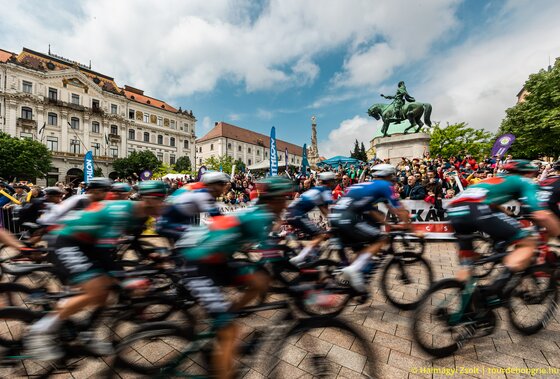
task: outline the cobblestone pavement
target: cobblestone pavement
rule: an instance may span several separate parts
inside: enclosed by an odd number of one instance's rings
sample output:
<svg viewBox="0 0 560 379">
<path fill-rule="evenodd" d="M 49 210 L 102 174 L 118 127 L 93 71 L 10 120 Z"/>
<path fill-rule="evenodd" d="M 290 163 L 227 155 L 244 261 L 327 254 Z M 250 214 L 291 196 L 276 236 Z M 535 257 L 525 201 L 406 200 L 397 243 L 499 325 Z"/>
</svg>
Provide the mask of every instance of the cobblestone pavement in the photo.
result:
<svg viewBox="0 0 560 379">
<path fill-rule="evenodd" d="M 432 360 L 430 356 L 424 354 L 414 342 L 410 330 L 411 312 L 401 311 L 390 305 L 379 289 L 377 280 L 372 287 L 372 300 L 366 305 L 352 305 L 345 310 L 344 316 L 362 331 L 373 348 L 378 362 L 379 374 L 382 378 L 442 378 L 446 377 L 463 378 L 511 378 L 532 377 L 528 374 L 521 374 L 519 370 L 534 369 L 533 377 L 560 378 L 560 324 L 557 315 L 544 330 L 533 336 L 524 336 L 513 330 L 508 320 L 507 312 L 501 309 L 498 313 L 498 328 L 492 335 L 471 340 L 455 355 L 444 359 Z M 340 368 L 339 377 L 356 377 L 365 360 L 353 343 L 347 337 L 318 329 L 309 337 L 321 342 L 320 348 L 339 358 Z M 426 256 L 431 262 L 436 280 L 452 276 L 458 267 L 453 243 L 428 243 Z M 284 376 L 288 378 L 311 377 L 306 372 L 305 345 L 296 343 L 282 364 Z M 76 370 L 60 374 L 56 378 L 83 378 L 94 377 L 102 370 L 107 369 L 107 363 L 101 359 L 88 359 Z M 138 349 L 138 359 L 153 362 L 171 353 L 176 345 L 171 341 L 145 345 Z M 242 336 L 249 339 L 253 330 L 261 324 L 265 325 L 277 315 L 273 310 L 242 319 Z M 269 370 L 261 361 L 253 365 L 245 378 L 260 378 Z M 31 374 L 37 370 L 37 363 L 25 362 L 26 374 Z M 15 372 L 0 371 L 1 376 L 20 377 L 24 371 L 20 370 Z M 0 334 L 14 332 L 4 323 L 0 329 Z M 136 376 L 122 372 L 122 377 L 127 378 Z M 187 363 L 194 367 L 196 362 Z M 404 292 L 403 296 L 411 295 Z"/>
</svg>

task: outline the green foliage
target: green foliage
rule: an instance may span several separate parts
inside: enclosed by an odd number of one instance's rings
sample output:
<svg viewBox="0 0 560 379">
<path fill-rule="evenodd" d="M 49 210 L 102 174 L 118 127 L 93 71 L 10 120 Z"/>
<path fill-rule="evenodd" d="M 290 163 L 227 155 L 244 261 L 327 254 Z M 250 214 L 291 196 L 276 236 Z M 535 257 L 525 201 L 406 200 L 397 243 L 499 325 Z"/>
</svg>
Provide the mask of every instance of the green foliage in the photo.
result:
<svg viewBox="0 0 560 379">
<path fill-rule="evenodd" d="M 245 172 L 246 168 L 246 166 L 244 162 L 240 159 L 238 158 L 234 163 L 234 164 L 236 167 L 236 169 L 235 169 L 237 173 L 241 172 Z"/>
<path fill-rule="evenodd" d="M 113 163 L 114 170 L 118 173 L 119 177 L 127 177 L 135 174 L 139 176 L 142 171 L 147 170 L 154 172 L 163 164 L 157 159 L 154 153 L 148 150 L 141 151 L 133 151 L 128 157 L 116 159 Z"/>
<path fill-rule="evenodd" d="M 440 155 L 444 157 L 455 156 L 469 154 L 478 159 L 490 154 L 492 145 L 494 141 L 495 136 L 491 133 L 482 129 L 475 129 L 468 127 L 466 123 L 463 122 L 455 124 L 447 124 L 446 128 L 441 128 L 438 122 L 431 130 L 431 139 L 429 145 L 431 156 Z"/>
<path fill-rule="evenodd" d="M 186 173 L 191 171 L 192 169 L 192 165 L 189 157 L 187 156 L 183 156 L 178 158 L 174 166 L 175 171 L 179 173 Z"/>
<path fill-rule="evenodd" d="M 352 158 L 359 159 L 357 160 L 363 161 L 367 161 L 367 154 L 363 142 L 361 143 L 361 147 L 360 145 L 357 139 L 356 138 L 353 151 L 351 151 L 350 156 Z"/>
<path fill-rule="evenodd" d="M 236 172 L 238 172 L 242 169 L 238 165 L 239 162 L 244 167 L 245 166 L 240 160 L 234 161 L 232 156 L 223 155 L 218 157 L 212 156 L 204 161 L 204 165 L 210 170 L 219 171 L 221 166 L 224 173 L 231 174 L 233 164 L 236 164 Z"/>
<path fill-rule="evenodd" d="M 169 165 L 165 163 L 162 163 L 161 166 L 156 169 L 153 173 L 153 177 L 154 179 L 158 179 L 168 174 L 175 174 L 179 173 L 174 169 L 174 167 Z"/>
<path fill-rule="evenodd" d="M 8 180 L 14 180 L 14 178 L 31 180 L 33 181 L 37 178 L 43 178 L 46 174 L 51 166 L 52 158 L 51 152 L 40 142 L 28 139 L 19 139 L 11 136 L 5 133 L 0 132 L 0 176 Z"/>
<path fill-rule="evenodd" d="M 99 167 L 95 168 L 94 169 L 94 177 L 102 177 L 104 176 L 103 173 L 102 169 Z"/>
<path fill-rule="evenodd" d="M 532 159 L 547 157 L 557 158 L 560 154 L 560 106 L 560 60 L 558 58 L 550 71 L 542 70 L 536 74 L 532 74 L 525 83 L 525 88 L 529 94 L 525 97 L 525 101 L 517 104 L 508 110 L 499 130 L 499 134 L 510 133 L 516 135 L 516 140 L 509 151 L 514 157 Z"/>
</svg>

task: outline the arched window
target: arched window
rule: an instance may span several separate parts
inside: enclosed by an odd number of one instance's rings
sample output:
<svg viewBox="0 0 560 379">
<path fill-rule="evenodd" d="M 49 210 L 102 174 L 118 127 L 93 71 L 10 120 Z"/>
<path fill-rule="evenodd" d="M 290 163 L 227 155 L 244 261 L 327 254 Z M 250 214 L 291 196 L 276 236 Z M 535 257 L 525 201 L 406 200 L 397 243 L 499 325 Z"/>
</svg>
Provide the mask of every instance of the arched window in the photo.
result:
<svg viewBox="0 0 560 379">
<path fill-rule="evenodd" d="M 76 117 L 72 117 L 70 122 L 72 130 L 73 129 L 79 129 L 79 119 Z"/>
<path fill-rule="evenodd" d="M 175 147 L 175 139 L 174 137 L 170 137 L 170 145 L 171 147 Z"/>
<path fill-rule="evenodd" d="M 135 131 L 133 129 L 129 129 L 129 131 L 128 136 L 129 140 L 135 140 Z"/>
<path fill-rule="evenodd" d="M 118 135 L 118 126 L 116 125 L 111 125 L 110 128 L 110 134 Z"/>
<path fill-rule="evenodd" d="M 51 125 L 58 125 L 58 117 L 56 113 L 49 112 L 48 115 L 48 124 Z"/>
<path fill-rule="evenodd" d="M 100 126 L 99 122 L 95 121 L 93 121 L 91 125 L 92 133 L 100 133 Z"/>
<path fill-rule="evenodd" d="M 189 149 L 189 142 L 188 140 L 184 140 L 184 147 L 185 149 Z"/>
<path fill-rule="evenodd" d="M 32 109 L 28 107 L 22 107 L 21 110 L 21 118 L 26 119 L 27 119 L 31 120 L 33 115 L 32 113 Z"/>
<path fill-rule="evenodd" d="M 212 143 L 210 146 L 210 150 L 214 150 L 214 146 Z"/>
<path fill-rule="evenodd" d="M 162 135 L 158 135 L 157 139 L 157 143 L 161 145 L 162 143 L 163 145 L 163 137 Z"/>
</svg>

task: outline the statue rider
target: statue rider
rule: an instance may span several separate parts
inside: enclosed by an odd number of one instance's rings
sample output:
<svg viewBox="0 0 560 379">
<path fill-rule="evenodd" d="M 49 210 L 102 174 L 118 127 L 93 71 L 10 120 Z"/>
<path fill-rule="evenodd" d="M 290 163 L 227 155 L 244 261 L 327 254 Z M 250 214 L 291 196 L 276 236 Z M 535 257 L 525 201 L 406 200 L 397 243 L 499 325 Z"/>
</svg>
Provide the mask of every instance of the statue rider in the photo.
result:
<svg viewBox="0 0 560 379">
<path fill-rule="evenodd" d="M 386 96 L 382 94 L 379 96 L 389 99 L 394 99 L 395 118 L 400 119 L 405 119 L 405 115 L 402 113 L 402 109 L 405 103 L 405 100 L 409 102 L 413 102 L 416 100 L 408 94 L 404 81 L 400 81 L 395 95 L 393 96 Z M 396 122 L 400 124 L 400 121 Z"/>
</svg>

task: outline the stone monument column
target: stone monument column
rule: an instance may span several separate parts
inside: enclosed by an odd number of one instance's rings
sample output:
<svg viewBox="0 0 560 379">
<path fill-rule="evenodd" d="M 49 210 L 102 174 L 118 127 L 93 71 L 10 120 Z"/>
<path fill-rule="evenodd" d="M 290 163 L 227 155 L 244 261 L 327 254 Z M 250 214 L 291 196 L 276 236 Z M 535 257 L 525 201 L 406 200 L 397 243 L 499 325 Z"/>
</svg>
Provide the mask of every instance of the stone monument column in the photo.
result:
<svg viewBox="0 0 560 379">
<path fill-rule="evenodd" d="M 312 168 L 316 168 L 316 164 L 320 161 L 319 152 L 318 154 L 317 133 L 316 128 L 317 126 L 316 121 L 316 117 L 312 115 L 311 121 L 312 121 L 311 128 L 312 126 L 311 139 L 311 145 L 308 149 L 308 161 Z"/>
</svg>

